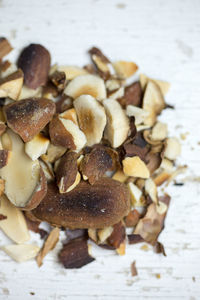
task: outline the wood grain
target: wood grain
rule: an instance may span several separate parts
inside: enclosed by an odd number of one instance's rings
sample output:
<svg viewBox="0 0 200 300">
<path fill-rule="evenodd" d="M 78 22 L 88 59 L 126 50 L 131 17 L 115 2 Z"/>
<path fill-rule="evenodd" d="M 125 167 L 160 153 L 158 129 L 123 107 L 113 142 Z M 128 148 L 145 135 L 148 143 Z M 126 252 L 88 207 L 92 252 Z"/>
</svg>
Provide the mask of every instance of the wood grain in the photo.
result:
<svg viewBox="0 0 200 300">
<path fill-rule="evenodd" d="M 86 51 L 94 45 L 101 47 L 107 55 L 114 59 L 126 59 L 134 60 L 139 66 L 141 71 L 152 77 L 170 81 L 172 86 L 166 100 L 171 104 L 176 106 L 176 110 L 166 110 L 160 119 L 169 124 L 170 134 L 178 136 L 182 133 L 189 132 L 186 140 L 182 142 L 183 146 L 182 155 L 178 162 L 189 166 L 189 171 L 181 177 L 191 176 L 195 177 L 200 176 L 200 135 L 200 123 L 199 119 L 200 109 L 200 62 L 199 58 L 200 48 L 200 2 L 196 0 L 157 0 L 153 1 L 143 0 L 138 1 L 124 0 L 83 0 L 66 1 L 62 0 L 50 1 L 0 0 L 0 23 L 1 35 L 9 38 L 15 50 L 8 57 L 15 60 L 20 49 L 32 42 L 44 44 L 51 52 L 53 61 L 65 64 L 83 65 L 89 61 Z M 120 257 L 107 250 L 92 248 L 96 258 L 95 262 L 79 270 L 65 270 L 58 264 L 56 254 L 60 245 L 45 258 L 43 266 L 39 269 L 34 261 L 18 264 L 10 260 L 4 253 L 0 251 L 0 299 L 42 299 L 70 300 L 91 299 L 182 299 L 196 300 L 200 298 L 200 232 L 199 227 L 200 205 L 200 184 L 189 178 L 183 187 L 169 186 L 168 191 L 172 197 L 171 205 L 167 219 L 166 227 L 160 238 L 166 247 L 167 258 L 153 253 L 151 248 L 146 253 L 140 249 L 141 245 L 132 246 L 128 247 L 126 256 Z M 138 269 L 138 277 L 131 277 L 130 265 L 134 260 Z M 0 231 L 0 246 L 11 242 Z M 38 238 L 32 234 L 34 240 L 40 245 Z M 156 274 L 160 274 L 161 278 L 157 279 Z"/>
</svg>

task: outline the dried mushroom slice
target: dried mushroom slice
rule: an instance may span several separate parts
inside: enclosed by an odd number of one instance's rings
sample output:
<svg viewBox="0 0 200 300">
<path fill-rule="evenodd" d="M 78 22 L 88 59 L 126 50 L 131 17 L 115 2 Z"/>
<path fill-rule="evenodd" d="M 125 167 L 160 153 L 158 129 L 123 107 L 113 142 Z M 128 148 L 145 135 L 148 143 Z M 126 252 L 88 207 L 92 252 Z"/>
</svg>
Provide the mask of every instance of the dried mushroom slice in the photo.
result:
<svg viewBox="0 0 200 300">
<path fill-rule="evenodd" d="M 43 172 L 38 161 L 39 160 L 32 161 L 25 153 L 24 148 L 24 144 L 20 138 L 20 137 L 10 130 L 7 130 L 6 133 L 11 140 L 12 144 L 12 150 L 10 158 L 7 164 L 4 168 L 0 169 L 0 175 L 3 180 L 5 180 L 5 193 L 10 201 L 16 206 L 21 208 L 30 210 L 34 208 L 38 205 L 45 195 L 47 187 L 46 184 L 46 180 Z"/>
<path fill-rule="evenodd" d="M 150 177 L 150 173 L 149 170 L 145 164 L 139 157 L 140 156 L 135 156 L 133 157 L 126 157 L 122 162 L 123 166 L 123 170 L 126 175 L 135 177 L 144 178 L 148 178 Z"/>
<path fill-rule="evenodd" d="M 71 81 L 69 83 L 63 92 L 67 95 L 75 99 L 82 95 L 89 95 L 100 101 L 104 100 L 106 97 L 106 90 L 104 82 L 100 77 L 94 75 L 88 74 L 86 75 L 82 75 L 78 76 Z"/>
<path fill-rule="evenodd" d="M 45 85 L 47 81 L 50 68 L 50 64 L 51 60 L 50 54 L 46 48 L 39 44 L 30 44 L 30 45 L 23 49 L 23 50 L 19 57 L 18 62 L 18 67 L 21 68 L 24 74 L 24 81 L 27 87 L 31 88 L 32 89 L 36 89 L 40 86 L 41 86 Z"/>
<path fill-rule="evenodd" d="M 57 116 L 53 118 L 53 119 L 50 123 L 49 127 L 49 131 L 51 142 L 56 146 L 60 146 L 74 150 L 78 152 L 84 147 L 87 141 L 85 135 L 79 128 L 79 127 L 70 120 L 65 119 L 58 116 Z"/>
<path fill-rule="evenodd" d="M 25 144 L 25 151 L 28 156 L 33 160 L 34 160 L 38 159 L 41 155 L 45 154 L 49 145 L 50 142 L 48 138 L 45 137 L 45 136 L 40 133 L 36 135 L 35 135 L 33 139 Z"/>
<path fill-rule="evenodd" d="M 23 73 L 20 69 L 15 72 L 0 80 L 0 98 L 10 97 L 12 100 L 18 100 L 18 99 L 20 95 L 23 83 L 24 75 L 23 77 Z"/>
<path fill-rule="evenodd" d="M 144 124 L 146 125 L 153 126 L 156 121 L 157 117 L 165 107 L 165 102 L 162 94 L 159 87 L 153 82 L 149 81 L 147 85 L 143 99 L 143 106 L 142 104 L 143 109 L 150 113 L 149 114 L 149 115 L 145 120 Z"/>
<path fill-rule="evenodd" d="M 104 135 L 106 139 L 110 142 L 112 147 L 115 148 L 119 147 L 126 139 L 128 135 L 129 129 L 129 122 L 128 118 L 118 102 L 116 100 L 112 99 L 107 99 L 103 102 L 107 117 L 107 124 L 106 126 Z"/>
<path fill-rule="evenodd" d="M 12 47 L 8 40 L 4 37 L 0 37 L 0 60 L 5 56 L 12 51 L 13 48 Z"/>
<path fill-rule="evenodd" d="M 144 74 L 140 74 L 140 82 L 143 90 L 144 90 L 146 86 L 149 81 L 156 83 L 159 87 L 161 91 L 164 96 L 166 95 L 170 87 L 170 83 L 168 82 L 155 79 L 153 79 L 149 77 L 148 77 Z"/>
<path fill-rule="evenodd" d="M 173 137 L 169 138 L 167 138 L 166 141 L 165 149 L 164 151 L 164 155 L 167 159 L 174 160 L 180 155 L 181 151 L 181 146 L 177 138 Z"/>
<path fill-rule="evenodd" d="M 130 209 L 130 199 L 129 193 L 125 185 L 110 178 L 102 178 L 92 185 L 82 180 L 72 191 L 61 195 L 55 183 L 49 183 L 46 197 L 43 200 L 37 208 L 32 211 L 33 215 L 39 219 L 54 225 L 72 229 L 77 228 L 101 228 L 115 224 L 128 214 Z M 52 210 L 48 210 L 50 206 Z"/>
<path fill-rule="evenodd" d="M 13 103 L 4 106 L 4 110 L 8 126 L 16 133 L 20 135 L 24 142 L 28 142 L 37 134 L 43 129 L 52 118 L 55 112 L 55 104 L 50 100 L 43 98 L 29 98 Z"/>
<path fill-rule="evenodd" d="M 85 69 L 75 66 L 58 66 L 58 68 L 57 68 L 59 72 L 64 72 L 67 80 L 72 80 L 78 76 L 88 74 L 88 73 Z"/>
<path fill-rule="evenodd" d="M 31 244 L 26 244 L 14 245 L 15 244 L 11 245 L 3 246 L 1 249 L 13 259 L 18 262 L 23 262 L 35 258 L 38 253 L 40 249 L 38 246 Z"/>
<path fill-rule="evenodd" d="M 122 61 L 118 61 L 114 63 L 112 63 L 112 64 L 115 70 L 115 71 L 119 77 L 119 78 L 124 79 L 131 77 L 138 69 L 138 67 L 134 62 Z"/>
<path fill-rule="evenodd" d="M 80 128 L 84 133 L 87 139 L 87 145 L 90 146 L 100 142 L 102 138 L 104 129 L 106 125 L 106 116 L 104 108 L 101 105 L 98 101 L 89 95 L 82 95 L 74 101 L 74 106 L 78 117 L 78 121 L 80 126 Z"/>
<path fill-rule="evenodd" d="M 126 114 L 130 117 L 134 117 L 135 119 L 135 125 L 138 125 L 144 122 L 146 117 L 148 117 L 149 113 L 150 112 L 148 112 L 143 109 L 132 105 L 128 105 L 126 109 Z"/>
<path fill-rule="evenodd" d="M 1 220 L 0 223 L 0 227 L 2 230 L 10 239 L 19 244 L 26 242 L 30 239 L 30 235 L 27 226 L 23 213 L 10 202 L 4 194 L 0 199 L 0 204 L 1 202 L 0 209 L 0 214 L 5 215 L 7 218 L 5 220 Z"/>
</svg>

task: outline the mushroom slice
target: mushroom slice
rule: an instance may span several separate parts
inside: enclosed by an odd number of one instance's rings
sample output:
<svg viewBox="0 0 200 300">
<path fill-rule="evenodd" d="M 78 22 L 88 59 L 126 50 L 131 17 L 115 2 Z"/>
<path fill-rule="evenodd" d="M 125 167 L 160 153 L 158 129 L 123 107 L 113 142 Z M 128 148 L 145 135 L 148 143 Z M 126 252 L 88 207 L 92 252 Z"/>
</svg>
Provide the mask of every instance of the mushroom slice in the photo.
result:
<svg viewBox="0 0 200 300">
<path fill-rule="evenodd" d="M 150 112 L 148 112 L 143 109 L 132 105 L 128 105 L 126 109 L 126 114 L 130 117 L 134 116 L 135 120 L 135 125 L 138 125 L 144 122 L 145 118 L 148 117 L 149 113 Z"/>
<path fill-rule="evenodd" d="M 150 135 L 151 140 L 156 141 L 160 141 L 164 140 L 167 136 L 168 131 L 167 124 L 161 123 L 162 122 L 157 122 L 152 129 L 152 131 Z"/>
<path fill-rule="evenodd" d="M 153 126 L 156 121 L 157 115 L 161 113 L 161 111 L 165 108 L 165 104 L 164 99 L 159 87 L 156 83 L 150 81 L 150 82 L 147 83 L 147 85 L 143 99 L 143 109 L 149 112 L 149 116 L 145 118 L 144 123 L 146 125 Z"/>
<path fill-rule="evenodd" d="M 133 157 L 126 157 L 122 162 L 123 166 L 123 170 L 126 175 L 135 177 L 144 178 L 148 178 L 150 177 L 150 173 L 147 167 L 143 161 L 138 157 L 140 156 L 135 156 Z"/>
<path fill-rule="evenodd" d="M 69 109 L 65 111 L 59 115 L 60 117 L 65 119 L 70 120 L 75 124 L 78 125 L 78 121 L 76 111 L 74 108 L 70 108 L 72 109 Z"/>
<path fill-rule="evenodd" d="M 55 104 L 50 100 L 43 98 L 29 98 L 13 103 L 4 106 L 4 110 L 6 117 L 7 121 L 7 125 L 15 132 L 20 135 L 24 142 L 28 142 L 37 134 L 43 129 L 52 118 L 55 112 Z"/>
<path fill-rule="evenodd" d="M 15 242 L 20 244 L 25 242 L 29 240 L 30 239 L 30 235 L 27 226 L 23 213 L 10 202 L 4 194 L 0 199 L 1 206 L 0 207 L 0 214 L 5 215 L 7 218 L 5 220 L 1 220 L 0 225 L 0 227 L 7 236 Z"/>
<path fill-rule="evenodd" d="M 88 73 L 85 69 L 75 66 L 58 66 L 57 70 L 60 72 L 64 72 L 67 80 L 72 80 L 78 76 L 88 74 Z"/>
<path fill-rule="evenodd" d="M 155 83 L 159 86 L 161 91 L 164 96 L 166 95 L 170 87 L 170 83 L 165 81 L 153 79 L 149 77 L 148 77 L 144 74 L 140 74 L 140 83 L 143 90 L 145 89 L 147 82 L 151 81 Z"/>
<path fill-rule="evenodd" d="M 98 100 L 102 100 L 106 98 L 106 90 L 104 82 L 101 78 L 94 75 L 88 74 L 84 75 L 81 75 L 73 79 L 67 86 L 64 91 L 65 94 L 75 99 L 80 96 L 83 95 L 90 95 L 94 97 L 94 98 Z"/>
<path fill-rule="evenodd" d="M 3 98 L 8 97 L 14 100 L 17 100 L 21 92 L 22 87 L 23 83 L 23 73 L 20 69 L 15 72 L 2 79 L 0 82 L 0 98 Z"/>
<path fill-rule="evenodd" d="M 40 202 L 46 194 L 46 180 L 43 172 L 38 160 L 32 161 L 26 154 L 24 150 L 24 144 L 18 135 L 8 129 L 6 133 L 11 140 L 12 144 L 12 150 L 10 160 L 9 158 L 8 163 L 4 168 L 0 169 L 0 174 L 1 178 L 5 180 L 5 193 L 10 201 L 16 206 L 25 209 L 29 210 L 35 208 Z"/>
<path fill-rule="evenodd" d="M 177 138 L 173 137 L 169 138 L 166 139 L 166 144 L 164 152 L 164 156 L 169 159 L 171 160 L 175 160 L 177 157 L 178 156 L 180 155 L 181 151 L 181 146 Z"/>
<path fill-rule="evenodd" d="M 103 132 L 106 125 L 106 116 L 104 108 L 100 105 L 96 99 L 89 95 L 82 95 L 74 101 L 74 106 L 77 114 L 80 127 L 86 136 L 87 140 L 87 144 L 88 146 L 92 146 L 92 145 L 100 142 L 103 135 Z"/>
<path fill-rule="evenodd" d="M 121 106 L 116 100 L 112 99 L 105 99 L 103 103 L 104 105 L 107 117 L 107 124 L 105 130 L 105 138 L 108 139 L 111 144 L 112 147 L 115 148 L 119 147 L 126 139 L 128 135 L 129 129 L 129 120 Z"/>
<path fill-rule="evenodd" d="M 79 128 L 79 127 L 70 120 L 67 120 L 58 116 L 56 116 L 50 123 L 49 128 L 49 132 L 51 140 L 52 143 L 57 146 L 60 146 L 74 150 L 78 152 L 84 147 L 87 141 L 85 135 Z"/>
<path fill-rule="evenodd" d="M 23 262 L 35 258 L 38 253 L 40 249 L 38 246 L 29 244 L 27 244 L 13 245 L 15 244 L 11 245 L 3 246 L 1 249 L 12 258 L 16 261 L 19 262 Z"/>
<path fill-rule="evenodd" d="M 117 74 L 121 79 L 125 79 L 132 76 L 138 69 L 138 67 L 134 62 L 122 61 L 118 61 L 114 63 L 112 63 L 112 64 Z"/>
<path fill-rule="evenodd" d="M 30 141 L 26 143 L 25 144 L 25 151 L 28 156 L 33 160 L 35 160 L 41 156 L 43 154 L 45 154 L 49 145 L 49 139 L 44 136 L 40 133 L 39 133 Z"/>
</svg>

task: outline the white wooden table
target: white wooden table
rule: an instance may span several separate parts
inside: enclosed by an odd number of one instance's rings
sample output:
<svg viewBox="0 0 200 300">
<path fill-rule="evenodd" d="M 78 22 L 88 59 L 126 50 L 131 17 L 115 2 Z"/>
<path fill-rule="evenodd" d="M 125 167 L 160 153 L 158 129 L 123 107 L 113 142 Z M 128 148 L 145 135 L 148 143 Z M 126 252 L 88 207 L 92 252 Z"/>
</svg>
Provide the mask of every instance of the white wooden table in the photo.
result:
<svg viewBox="0 0 200 300">
<path fill-rule="evenodd" d="M 113 59 L 128 59 L 136 61 L 140 65 L 140 70 L 155 78 L 166 79 L 172 83 L 172 87 L 166 101 L 176 106 L 176 111 L 170 110 L 165 111 L 161 119 L 169 123 L 170 133 L 178 136 L 182 133 L 190 132 L 187 138 L 183 143 L 182 155 L 178 163 L 189 165 L 189 171 L 182 177 L 189 176 L 196 177 L 200 175 L 200 44 L 200 1 L 196 0 L 141 0 L 137 1 L 125 0 L 75 0 L 71 1 L 59 0 L 54 1 L 46 0 L 0 0 L 0 35 L 8 37 L 15 48 L 9 58 L 15 58 L 22 47 L 32 42 L 38 42 L 44 44 L 51 51 L 54 62 L 83 65 L 90 59 L 86 56 L 87 49 L 94 45 L 103 49 L 105 53 Z M 127 247 L 127 254 L 122 258 L 108 251 L 92 247 L 97 261 L 79 270 L 65 270 L 58 264 L 56 254 L 60 245 L 50 254 L 46 258 L 43 265 L 39 270 L 34 261 L 21 264 L 15 263 L 1 251 L 0 256 L 0 299 L 14 299 L 18 300 L 31 299 L 55 299 L 59 300 L 70 299 L 124 299 L 200 299 L 200 183 L 188 180 L 183 187 L 170 186 L 167 191 L 172 195 L 172 199 L 165 230 L 160 237 L 166 248 L 167 257 L 155 254 L 150 248 L 146 253 L 140 249 L 141 245 Z M 139 274 L 138 277 L 131 277 L 130 266 L 135 259 Z M 0 231 L 0 245 L 10 242 Z M 161 274 L 161 279 L 156 278 L 156 274 Z"/>
</svg>

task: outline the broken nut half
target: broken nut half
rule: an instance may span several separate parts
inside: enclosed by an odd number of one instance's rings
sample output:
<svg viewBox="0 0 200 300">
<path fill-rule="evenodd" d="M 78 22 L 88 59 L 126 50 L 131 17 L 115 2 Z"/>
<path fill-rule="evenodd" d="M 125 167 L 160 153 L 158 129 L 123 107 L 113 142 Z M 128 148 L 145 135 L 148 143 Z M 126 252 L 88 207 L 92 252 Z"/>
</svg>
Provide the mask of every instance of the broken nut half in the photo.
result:
<svg viewBox="0 0 200 300">
<path fill-rule="evenodd" d="M 150 112 L 148 112 L 143 109 L 132 105 L 128 105 L 126 109 L 126 114 L 130 117 L 134 117 L 135 119 L 135 125 L 138 125 L 144 122 L 146 117 L 148 117 L 149 113 Z"/>
<path fill-rule="evenodd" d="M 179 156 L 181 152 L 181 146 L 177 138 L 173 137 L 166 139 L 166 143 L 164 152 L 164 156 L 168 159 L 173 160 L 177 158 L 177 156 Z"/>
<path fill-rule="evenodd" d="M 38 246 L 30 244 L 26 244 L 14 245 L 15 244 L 11 245 L 3 246 L 1 249 L 13 259 L 18 262 L 23 262 L 35 258 L 38 253 L 40 249 Z"/>
<path fill-rule="evenodd" d="M 23 77 L 23 73 L 20 69 L 15 72 L 0 80 L 0 98 L 10 97 L 12 100 L 18 100 L 19 97 L 22 89 L 24 76 Z"/>
<path fill-rule="evenodd" d="M 50 142 L 48 138 L 47 138 L 43 135 L 40 133 L 36 135 L 35 135 L 33 139 L 25 144 L 25 151 L 28 156 L 33 160 L 34 160 L 38 159 L 41 155 L 46 153 L 48 147 Z"/>
<path fill-rule="evenodd" d="M 150 177 L 150 173 L 149 170 L 146 165 L 139 157 L 140 156 L 134 156 L 132 157 L 126 157 L 122 162 L 123 166 L 123 170 L 126 175 L 135 177 L 144 178 L 148 178 Z"/>
<path fill-rule="evenodd" d="M 112 64 L 116 72 L 119 77 L 119 78 L 124 79 L 131 77 L 138 69 L 138 67 L 134 62 L 122 61 L 118 61 L 114 63 L 112 63 Z"/>
</svg>

